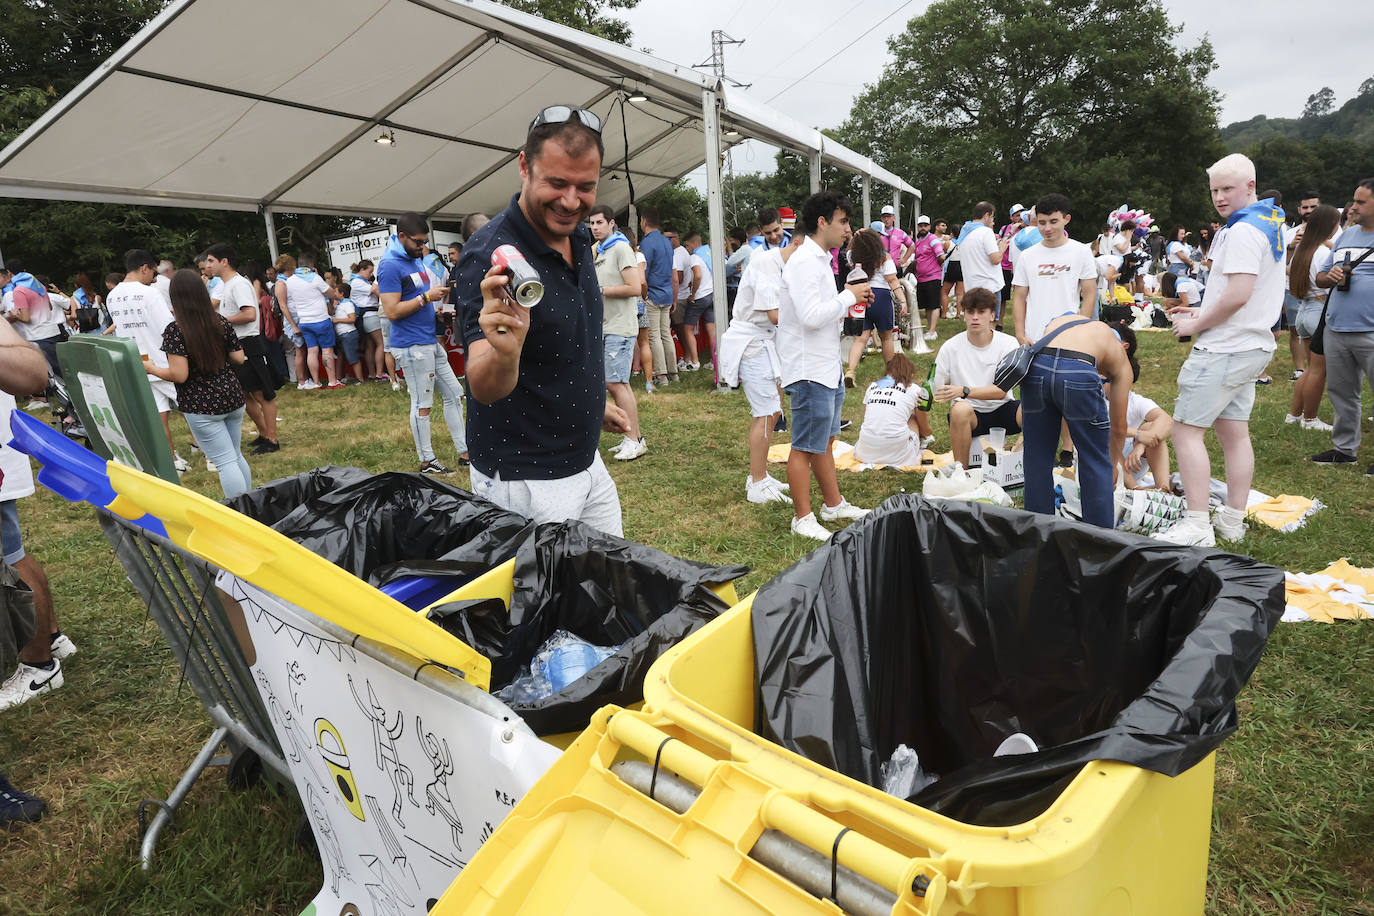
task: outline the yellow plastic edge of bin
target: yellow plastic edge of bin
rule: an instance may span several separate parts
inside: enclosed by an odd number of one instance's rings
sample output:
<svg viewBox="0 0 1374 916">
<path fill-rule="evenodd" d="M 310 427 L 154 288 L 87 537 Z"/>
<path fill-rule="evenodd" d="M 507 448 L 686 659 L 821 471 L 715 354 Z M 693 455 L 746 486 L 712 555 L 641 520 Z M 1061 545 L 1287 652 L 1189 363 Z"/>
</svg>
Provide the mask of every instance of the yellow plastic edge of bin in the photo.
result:
<svg viewBox="0 0 1374 916">
<path fill-rule="evenodd" d="M 281 598 L 364 637 L 457 670 L 469 683 L 488 691 L 491 665 L 488 659 L 423 616 L 268 527 L 199 494 L 111 461 L 107 467 L 112 487 L 127 503 L 162 520 L 171 540 L 200 557 Z"/>
<path fill-rule="evenodd" d="M 1016 826 L 986 827 L 965 824 L 906 802 L 815 763 L 752 733 L 754 692 L 751 595 L 659 657 L 645 678 L 645 712 L 663 716 L 777 787 L 800 795 L 821 810 L 852 815 L 928 849 L 951 879 L 951 891 L 965 897 L 982 888 L 1046 885 L 1087 868 L 1105 845 L 1119 846 L 1122 820 L 1143 818 L 1171 827 L 1156 834 L 1155 848 L 1134 847 L 1135 854 L 1158 854 L 1169 864 L 1160 873 L 1189 888 L 1179 896 L 1188 902 L 1169 913 L 1201 912 L 1205 886 L 1215 754 L 1173 778 L 1117 762 L 1098 761 L 1085 765 L 1056 801 L 1039 817 Z"/>
</svg>

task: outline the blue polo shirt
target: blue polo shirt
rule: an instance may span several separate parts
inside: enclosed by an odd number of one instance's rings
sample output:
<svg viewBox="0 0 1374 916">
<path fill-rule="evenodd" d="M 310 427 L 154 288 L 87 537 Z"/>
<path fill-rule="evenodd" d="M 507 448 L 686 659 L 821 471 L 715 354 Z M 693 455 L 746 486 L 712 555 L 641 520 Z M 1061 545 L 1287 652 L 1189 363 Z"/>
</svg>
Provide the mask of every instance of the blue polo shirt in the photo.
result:
<svg viewBox="0 0 1374 916">
<path fill-rule="evenodd" d="M 377 266 L 376 277 L 379 294 L 400 292 L 402 303 L 426 293 L 430 287 L 427 270 L 421 260 L 409 257 L 396 237 L 392 236 Z M 426 301 L 412 314 L 390 321 L 389 348 L 399 348 L 436 344 L 436 316 L 432 303 Z"/>
<path fill-rule="evenodd" d="M 1339 332 L 1366 333 L 1374 330 L 1374 254 L 1370 256 L 1353 269 L 1348 290 L 1342 291 L 1332 288 L 1328 302 L 1327 329 Z M 1365 231 L 1357 225 L 1347 228 L 1337 237 L 1331 249 L 1322 260 L 1320 270 L 1327 270 L 1342 263 L 1347 253 L 1354 262 L 1370 247 L 1374 245 L 1374 232 Z"/>
<path fill-rule="evenodd" d="M 673 305 L 672 278 L 673 251 L 671 242 L 659 230 L 655 229 L 646 234 L 640 244 L 640 250 L 646 260 L 646 278 L 649 302 L 660 305 Z"/>
<path fill-rule="evenodd" d="M 464 247 L 458 266 L 459 319 L 465 345 L 486 337 L 478 322 L 483 303 L 480 284 L 491 265 L 491 252 L 502 244 L 513 244 L 539 273 L 544 286 L 544 298 L 530 310 L 530 325 L 523 347 L 517 384 L 510 394 L 489 406 L 470 398 L 466 424 L 471 463 L 482 474 L 508 480 L 555 480 L 570 477 L 589 468 L 595 458 L 605 411 L 604 353 L 602 332 L 603 302 L 595 270 L 591 233 L 583 225 L 571 236 L 572 266 L 537 235 L 518 206 L 518 194 L 508 207 L 478 231 Z"/>
</svg>

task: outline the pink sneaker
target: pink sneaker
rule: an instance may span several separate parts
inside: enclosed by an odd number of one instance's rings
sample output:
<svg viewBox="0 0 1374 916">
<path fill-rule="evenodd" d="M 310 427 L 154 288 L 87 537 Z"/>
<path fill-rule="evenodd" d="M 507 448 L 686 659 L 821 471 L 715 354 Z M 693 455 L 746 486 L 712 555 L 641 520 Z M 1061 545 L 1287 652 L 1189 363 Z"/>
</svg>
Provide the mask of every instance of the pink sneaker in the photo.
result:
<svg viewBox="0 0 1374 916">
<path fill-rule="evenodd" d="M 342 382 L 334 381 L 326 386 L 326 390 L 331 390 L 342 389 L 346 387 Z"/>
</svg>

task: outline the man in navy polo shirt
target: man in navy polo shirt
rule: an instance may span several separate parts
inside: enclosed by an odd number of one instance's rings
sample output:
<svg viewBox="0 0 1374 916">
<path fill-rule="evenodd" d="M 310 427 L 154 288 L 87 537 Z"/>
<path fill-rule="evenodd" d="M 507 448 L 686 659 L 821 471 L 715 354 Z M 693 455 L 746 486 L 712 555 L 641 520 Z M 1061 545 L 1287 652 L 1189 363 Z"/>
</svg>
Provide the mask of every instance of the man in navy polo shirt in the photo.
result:
<svg viewBox="0 0 1374 916">
<path fill-rule="evenodd" d="M 448 294 L 447 287 L 430 283 L 430 274 L 422 259 L 429 235 L 429 226 L 421 214 L 410 212 L 401 215 L 397 222 L 397 234 L 391 238 L 377 266 L 376 277 L 382 314 L 390 323 L 389 351 L 393 354 L 396 364 L 405 374 L 411 401 L 410 423 L 422 473 L 434 475 L 448 474 L 453 472 L 437 460 L 431 444 L 431 410 L 436 386 L 443 399 L 445 421 L 462 464 L 467 450 L 461 402 L 463 391 L 436 336 L 436 315 L 433 303 L 444 301 Z"/>
<path fill-rule="evenodd" d="M 595 203 L 603 151 L 599 117 L 571 106 L 551 106 L 535 117 L 520 157 L 521 189 L 509 206 L 474 235 L 465 246 L 459 266 L 459 295 L 471 398 L 468 429 L 473 493 L 539 522 L 578 519 L 607 533 L 623 534 L 619 496 L 597 450 L 600 431 L 629 433 L 625 412 L 605 400 L 602 329 L 603 305 L 591 237 L 584 223 Z M 539 274 L 544 287 L 543 299 L 531 309 L 518 305 L 508 293 L 506 275 L 490 265 L 493 249 L 508 244 L 518 249 Z"/>
</svg>

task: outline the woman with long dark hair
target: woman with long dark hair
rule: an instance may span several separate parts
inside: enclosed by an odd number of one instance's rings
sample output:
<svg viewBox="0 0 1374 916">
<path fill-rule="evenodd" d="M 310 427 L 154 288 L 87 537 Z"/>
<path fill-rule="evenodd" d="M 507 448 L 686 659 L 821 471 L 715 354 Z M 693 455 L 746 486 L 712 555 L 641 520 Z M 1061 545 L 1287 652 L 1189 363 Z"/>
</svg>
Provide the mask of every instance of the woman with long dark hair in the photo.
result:
<svg viewBox="0 0 1374 916">
<path fill-rule="evenodd" d="M 905 292 L 899 283 L 895 264 L 886 249 L 881 236 L 872 229 L 864 229 L 855 233 L 849 247 L 849 259 L 853 267 L 863 271 L 874 293 L 873 301 L 866 303 L 860 302 L 850 309 L 849 317 L 845 319 L 845 333 L 853 337 L 844 378 L 847 387 L 854 387 L 857 366 L 870 335 L 876 333 L 880 340 L 885 364 L 894 354 L 893 331 L 895 323 L 894 301 L 900 301 L 903 313 L 906 311 Z"/>
<path fill-rule="evenodd" d="M 171 278 L 170 295 L 174 321 L 162 331 L 162 347 L 170 364 L 164 369 L 145 358 L 144 365 L 149 374 L 175 383 L 178 404 L 198 444 L 217 469 L 225 497 L 233 497 L 251 488 L 251 471 L 241 452 L 240 439 L 245 407 L 244 391 L 231 365 L 243 364 L 245 357 L 240 342 L 231 325 L 215 311 L 199 272 L 182 268 Z"/>
<path fill-rule="evenodd" d="M 1331 205 L 1320 205 L 1310 214 L 1306 223 L 1300 228 L 1289 269 L 1288 290 L 1299 303 L 1295 327 L 1302 351 L 1308 355 L 1307 368 L 1296 382 L 1289 413 L 1285 418 L 1286 423 L 1300 423 L 1305 430 L 1328 431 L 1332 428 L 1318 417 L 1318 411 L 1326 386 L 1326 368 L 1324 355 L 1310 351 L 1310 340 L 1319 323 L 1327 292 L 1317 287 L 1315 279 L 1340 222 L 1340 212 Z"/>
<path fill-rule="evenodd" d="M 1186 240 L 1187 234 L 1186 228 L 1181 225 L 1175 225 L 1170 231 L 1169 240 L 1166 246 L 1166 253 L 1167 271 L 1178 277 L 1188 277 L 1194 267 L 1193 254 Z"/>
</svg>

